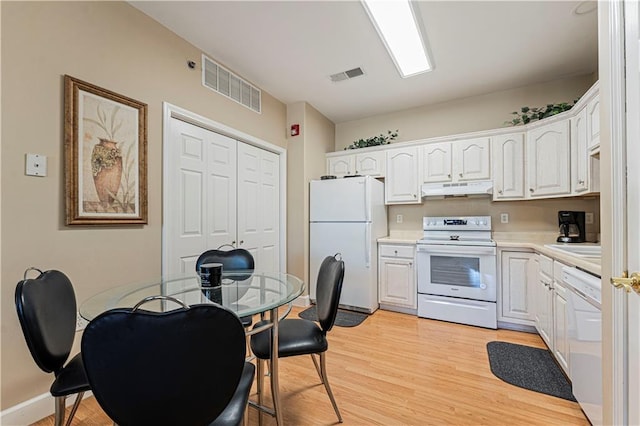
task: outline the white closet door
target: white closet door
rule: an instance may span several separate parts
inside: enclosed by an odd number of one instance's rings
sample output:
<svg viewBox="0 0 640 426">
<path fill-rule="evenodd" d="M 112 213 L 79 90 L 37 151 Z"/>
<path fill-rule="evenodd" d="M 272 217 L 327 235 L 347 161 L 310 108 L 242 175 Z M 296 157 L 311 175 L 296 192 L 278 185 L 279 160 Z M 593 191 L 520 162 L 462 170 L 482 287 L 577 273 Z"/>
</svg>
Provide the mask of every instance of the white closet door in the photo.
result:
<svg viewBox="0 0 640 426">
<path fill-rule="evenodd" d="M 213 132 L 207 131 L 210 135 L 208 140 L 207 161 L 207 249 L 215 249 L 223 245 L 237 246 L 236 232 L 237 224 L 237 163 L 236 159 L 237 153 L 237 140 Z M 225 247 L 226 251 L 231 247 Z"/>
<path fill-rule="evenodd" d="M 249 250 L 255 258 L 257 268 L 268 271 L 280 271 L 280 175 L 278 155 L 188 123 L 172 118 L 170 128 L 170 140 L 167 148 L 165 166 L 166 179 L 164 219 L 163 225 L 165 229 L 163 243 L 166 256 L 163 267 L 164 274 L 171 276 L 185 272 L 195 272 L 195 263 L 199 255 L 204 251 L 226 245 Z"/>
<path fill-rule="evenodd" d="M 170 176 L 169 183 L 172 187 L 169 192 L 172 196 L 171 204 L 172 208 L 165 212 L 165 222 L 169 230 L 167 245 L 168 251 L 168 259 L 167 272 L 170 276 L 193 269 L 198 256 L 207 246 L 204 216 L 205 211 L 204 200 L 206 181 L 206 152 L 210 132 L 175 119 L 171 129 L 170 157 L 172 160 L 170 168 L 166 171 Z"/>
<path fill-rule="evenodd" d="M 249 250 L 253 255 L 258 269 L 270 271 L 279 271 L 279 160 L 277 155 L 238 141 L 238 247 Z"/>
</svg>

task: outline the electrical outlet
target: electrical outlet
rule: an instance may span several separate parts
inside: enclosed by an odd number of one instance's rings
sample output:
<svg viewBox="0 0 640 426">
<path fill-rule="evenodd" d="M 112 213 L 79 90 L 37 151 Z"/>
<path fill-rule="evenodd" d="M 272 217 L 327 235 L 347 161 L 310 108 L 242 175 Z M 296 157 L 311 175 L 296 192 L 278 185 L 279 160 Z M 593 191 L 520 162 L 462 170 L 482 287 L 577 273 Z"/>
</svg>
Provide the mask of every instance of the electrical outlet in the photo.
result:
<svg viewBox="0 0 640 426">
<path fill-rule="evenodd" d="M 507 213 L 501 213 L 500 216 L 501 223 L 505 224 L 509 223 L 509 214 Z"/>
<path fill-rule="evenodd" d="M 399 214 L 398 214 L 396 218 L 396 222 L 399 224 L 403 223 L 403 215 Z"/>
<path fill-rule="evenodd" d="M 593 224 L 594 220 L 594 216 L 593 213 L 589 212 L 585 213 L 585 224 Z"/>
<path fill-rule="evenodd" d="M 77 312 L 76 325 L 76 332 L 80 331 L 85 329 L 88 323 L 88 321 L 81 316 L 79 312 Z"/>
</svg>

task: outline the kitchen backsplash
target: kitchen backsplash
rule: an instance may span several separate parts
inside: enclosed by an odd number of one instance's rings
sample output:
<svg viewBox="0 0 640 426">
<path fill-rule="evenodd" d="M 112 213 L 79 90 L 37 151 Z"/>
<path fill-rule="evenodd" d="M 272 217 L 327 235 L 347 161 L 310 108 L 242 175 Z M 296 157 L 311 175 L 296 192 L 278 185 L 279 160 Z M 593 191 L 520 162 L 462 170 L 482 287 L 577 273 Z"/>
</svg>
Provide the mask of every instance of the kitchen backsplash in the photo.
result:
<svg viewBox="0 0 640 426">
<path fill-rule="evenodd" d="M 507 201 L 493 202 L 487 197 L 461 197 L 462 198 L 426 199 L 419 205 L 394 205 L 388 206 L 388 212 L 389 232 L 422 230 L 422 216 L 446 216 L 489 215 L 492 219 L 492 227 L 494 232 L 535 232 L 558 233 L 558 211 L 563 210 L 583 211 L 594 214 L 593 224 L 586 224 L 587 241 L 596 241 L 600 232 L 600 202 L 599 197 L 566 198 L 522 201 Z M 509 224 L 501 223 L 501 213 L 507 213 L 509 217 Z M 402 215 L 402 223 L 398 223 L 398 215 Z"/>
</svg>

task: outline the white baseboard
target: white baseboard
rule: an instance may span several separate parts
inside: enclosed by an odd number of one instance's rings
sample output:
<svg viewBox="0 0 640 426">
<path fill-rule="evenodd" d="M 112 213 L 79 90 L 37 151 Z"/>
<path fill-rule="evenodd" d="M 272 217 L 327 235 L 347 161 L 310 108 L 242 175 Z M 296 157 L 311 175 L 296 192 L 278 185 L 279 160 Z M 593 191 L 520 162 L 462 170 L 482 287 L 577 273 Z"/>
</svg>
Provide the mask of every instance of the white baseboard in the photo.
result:
<svg viewBox="0 0 640 426">
<path fill-rule="evenodd" d="M 49 416 L 54 414 L 55 410 L 55 399 L 50 393 L 46 393 L 23 402 L 0 412 L 0 425 L 7 426 L 22 426 L 29 425 Z M 72 396 L 66 400 L 66 406 L 69 407 L 75 402 L 75 395 Z M 87 391 L 84 395 L 83 399 L 92 396 L 91 392 Z"/>
</svg>

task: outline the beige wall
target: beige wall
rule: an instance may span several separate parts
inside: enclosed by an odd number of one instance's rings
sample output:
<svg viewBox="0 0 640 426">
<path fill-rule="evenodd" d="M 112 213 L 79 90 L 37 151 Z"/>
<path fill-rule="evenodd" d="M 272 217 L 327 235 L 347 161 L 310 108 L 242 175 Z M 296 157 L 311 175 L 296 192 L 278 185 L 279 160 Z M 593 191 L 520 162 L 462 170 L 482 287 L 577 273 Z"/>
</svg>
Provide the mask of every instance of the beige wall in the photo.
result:
<svg viewBox="0 0 640 426">
<path fill-rule="evenodd" d="M 301 124 L 301 133 L 296 136 L 289 136 L 287 148 L 287 203 L 288 207 L 287 216 L 287 267 L 289 272 L 301 278 L 305 277 L 307 259 L 305 255 L 308 245 L 305 238 L 308 221 L 308 213 L 305 217 L 305 210 L 300 206 L 306 206 L 305 183 L 305 141 L 306 129 L 304 125 L 305 115 L 305 102 L 300 102 L 287 105 L 287 130 L 293 123 Z"/>
<path fill-rule="evenodd" d="M 487 197 L 480 198 L 466 198 L 428 199 L 421 205 L 401 205 L 389 206 L 388 213 L 390 232 L 399 231 L 421 231 L 423 216 L 478 215 L 488 215 L 492 217 L 492 228 L 494 232 L 525 232 L 558 233 L 557 211 L 562 210 L 570 210 L 590 212 L 594 213 L 594 225 L 586 225 L 589 240 L 595 240 L 599 231 L 599 197 L 546 199 L 542 200 L 512 201 L 493 202 Z M 500 213 L 509 213 L 509 224 L 502 224 L 500 220 Z M 397 215 L 403 215 L 403 224 L 397 224 Z"/>
<path fill-rule="evenodd" d="M 289 138 L 288 151 L 288 172 L 289 188 L 296 188 L 295 194 L 289 194 L 288 205 L 288 255 L 289 271 L 302 278 L 306 283 L 310 283 L 309 274 L 316 271 L 309 271 L 309 181 L 325 174 L 325 153 L 333 151 L 335 130 L 334 124 L 309 104 L 304 102 L 287 105 L 287 118 L 288 128 L 295 123 L 300 125 L 301 135 Z M 304 294 L 308 294 L 308 287 Z"/>
<path fill-rule="evenodd" d="M 571 102 L 585 93 L 597 79 L 593 74 L 555 81 L 446 102 L 348 122 L 336 124 L 336 151 L 342 150 L 356 140 L 373 136 L 392 130 L 399 130 L 399 136 L 394 143 L 475 131 L 487 130 L 504 127 L 504 122 L 512 118 L 511 112 L 520 110 L 521 106 L 543 106 L 549 103 Z"/>
<path fill-rule="evenodd" d="M 115 285 L 151 279 L 161 274 L 162 101 L 166 101 L 277 145 L 286 146 L 286 106 L 263 91 L 262 114 L 258 114 L 201 86 L 201 70 L 189 70 L 186 60 L 200 61 L 200 51 L 124 2 L 2 2 L 1 28 L 2 46 L 2 183 L 1 192 L 2 214 L 1 327 L 2 349 L 1 409 L 5 409 L 49 390 L 51 377 L 40 371 L 30 357 L 18 324 L 13 303 L 13 292 L 25 269 L 33 265 L 44 269 L 57 268 L 67 273 L 74 284 L 79 303 L 99 291 Z M 63 77 L 65 73 L 148 104 L 148 170 L 149 224 L 144 226 L 68 227 L 64 225 L 63 121 Z M 41 178 L 24 176 L 25 153 L 38 153 L 48 156 L 48 176 Z"/>
</svg>

